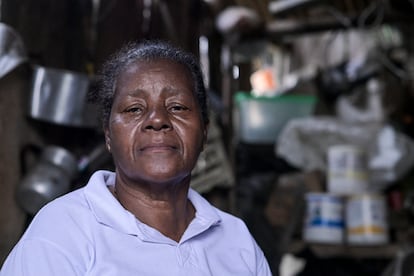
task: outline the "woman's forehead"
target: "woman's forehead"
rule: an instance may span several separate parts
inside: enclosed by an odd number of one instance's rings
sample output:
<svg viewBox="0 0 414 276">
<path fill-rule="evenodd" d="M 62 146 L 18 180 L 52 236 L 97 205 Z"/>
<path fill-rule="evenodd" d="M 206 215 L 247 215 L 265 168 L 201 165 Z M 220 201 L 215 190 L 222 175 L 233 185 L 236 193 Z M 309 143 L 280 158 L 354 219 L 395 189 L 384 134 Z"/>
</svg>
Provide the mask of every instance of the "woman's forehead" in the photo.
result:
<svg viewBox="0 0 414 276">
<path fill-rule="evenodd" d="M 178 78 L 182 79 L 185 78 L 189 85 L 195 90 L 194 82 L 195 80 L 188 67 L 176 61 L 170 59 L 160 58 L 157 59 L 145 60 L 139 59 L 132 62 L 125 66 L 123 70 L 118 74 L 117 78 L 117 82 L 142 74 L 160 73 L 167 75 L 175 75 L 178 82 Z"/>
<path fill-rule="evenodd" d="M 123 71 L 122 69 L 120 73 L 128 71 L 133 70 L 140 67 L 158 67 L 173 68 L 173 70 L 181 70 L 186 72 L 189 73 L 189 68 L 183 64 L 175 60 L 167 58 L 157 57 L 156 58 L 146 59 L 142 59 L 140 58 L 133 61 L 124 66 Z"/>
<path fill-rule="evenodd" d="M 156 59 L 154 60 L 137 60 L 134 62 L 129 64 L 118 76 L 115 92 L 120 88 L 126 86 L 124 85 L 131 86 L 138 89 L 142 85 L 150 85 L 152 82 L 160 84 L 160 81 L 167 82 L 164 85 L 181 90 L 184 88 L 189 91 L 195 96 L 195 85 L 194 80 L 187 67 L 173 60 L 165 59 Z"/>
</svg>

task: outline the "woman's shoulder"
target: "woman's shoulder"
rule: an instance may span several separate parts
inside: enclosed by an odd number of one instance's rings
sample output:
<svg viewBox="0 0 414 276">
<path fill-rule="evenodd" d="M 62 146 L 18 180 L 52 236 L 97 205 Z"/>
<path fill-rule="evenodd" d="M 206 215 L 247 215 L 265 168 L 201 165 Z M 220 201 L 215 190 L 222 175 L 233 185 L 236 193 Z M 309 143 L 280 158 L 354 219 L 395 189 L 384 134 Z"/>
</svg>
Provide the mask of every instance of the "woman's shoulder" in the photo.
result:
<svg viewBox="0 0 414 276">
<path fill-rule="evenodd" d="M 236 230 L 239 232 L 237 233 L 245 232 L 250 234 L 249 230 L 244 220 L 239 216 L 226 210 L 223 210 L 216 208 L 219 215 L 221 219 L 221 224 L 226 227 L 227 227 L 233 230 L 232 231 Z"/>
<path fill-rule="evenodd" d="M 231 228 L 238 228 L 242 230 L 246 230 L 247 228 L 243 220 L 235 214 L 231 213 L 230 211 L 221 209 L 210 202 L 203 196 L 194 190 L 190 189 L 189 193 L 189 197 L 196 209 L 198 216 L 215 224 L 220 225 Z"/>
<path fill-rule="evenodd" d="M 84 186 L 59 197 L 46 204 L 34 217 L 29 227 L 37 229 L 38 228 L 43 232 L 49 232 L 43 228 L 52 229 L 60 229 L 65 230 L 70 229 L 74 231 L 78 228 L 84 229 L 95 220 L 94 208 L 93 204 L 100 201 L 105 200 L 108 193 L 103 177 L 103 172 L 96 172 L 91 177 L 87 184 Z M 92 195 L 95 199 L 91 200 Z"/>
<path fill-rule="evenodd" d="M 40 236 L 51 237 L 56 236 L 56 233 L 63 233 L 72 232 L 82 226 L 83 230 L 86 227 L 85 222 L 89 220 L 92 214 L 84 195 L 83 188 L 81 188 L 58 198 L 50 202 L 40 209 L 31 222 L 26 232 L 26 234 L 32 237 Z"/>
<path fill-rule="evenodd" d="M 82 188 L 63 196 L 52 201 L 43 207 L 34 217 L 27 228 L 24 234 L 15 246 L 8 257 L 5 270 L 9 273 L 15 275 L 15 273 L 10 271 L 27 269 L 31 271 L 36 270 L 35 274 L 41 271 L 50 271 L 56 269 L 62 272 L 68 269 L 73 272 L 72 269 L 78 268 L 87 266 L 82 262 L 77 260 L 89 260 L 94 251 L 92 235 L 88 223 L 88 216 L 90 221 L 90 213 L 84 198 Z M 53 263 L 49 261 L 53 259 Z"/>
</svg>

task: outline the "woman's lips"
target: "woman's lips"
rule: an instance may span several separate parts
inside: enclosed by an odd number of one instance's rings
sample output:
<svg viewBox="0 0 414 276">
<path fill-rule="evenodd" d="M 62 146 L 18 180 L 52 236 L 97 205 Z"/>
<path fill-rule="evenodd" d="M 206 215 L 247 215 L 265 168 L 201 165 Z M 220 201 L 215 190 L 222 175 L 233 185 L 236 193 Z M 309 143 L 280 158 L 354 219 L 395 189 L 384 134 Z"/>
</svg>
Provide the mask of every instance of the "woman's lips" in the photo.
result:
<svg viewBox="0 0 414 276">
<path fill-rule="evenodd" d="M 159 152 L 174 151 L 178 148 L 172 145 L 164 144 L 149 144 L 151 145 L 147 145 L 143 147 L 142 147 L 140 151 L 145 152 Z"/>
</svg>

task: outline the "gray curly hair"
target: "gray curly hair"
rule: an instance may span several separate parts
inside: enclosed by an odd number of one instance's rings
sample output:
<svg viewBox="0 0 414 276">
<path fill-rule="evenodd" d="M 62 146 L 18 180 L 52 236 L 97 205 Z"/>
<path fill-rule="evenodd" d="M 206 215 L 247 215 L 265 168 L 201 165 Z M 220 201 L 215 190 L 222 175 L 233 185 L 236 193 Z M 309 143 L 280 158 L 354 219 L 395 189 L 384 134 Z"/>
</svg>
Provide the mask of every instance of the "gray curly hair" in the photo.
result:
<svg viewBox="0 0 414 276">
<path fill-rule="evenodd" d="M 120 73 L 129 65 L 137 60 L 148 61 L 159 59 L 167 59 L 183 65 L 188 69 L 194 82 L 195 94 L 199 104 L 201 111 L 202 118 L 205 124 L 209 123 L 207 96 L 206 90 L 204 85 L 202 72 L 197 59 L 193 55 L 173 46 L 167 42 L 157 41 L 146 41 L 142 42 L 130 42 L 125 45 L 108 59 L 103 65 L 101 70 L 97 76 L 89 95 L 89 100 L 98 104 L 100 109 L 102 122 L 104 127 L 108 127 L 110 114 L 116 88 L 116 81 Z"/>
</svg>

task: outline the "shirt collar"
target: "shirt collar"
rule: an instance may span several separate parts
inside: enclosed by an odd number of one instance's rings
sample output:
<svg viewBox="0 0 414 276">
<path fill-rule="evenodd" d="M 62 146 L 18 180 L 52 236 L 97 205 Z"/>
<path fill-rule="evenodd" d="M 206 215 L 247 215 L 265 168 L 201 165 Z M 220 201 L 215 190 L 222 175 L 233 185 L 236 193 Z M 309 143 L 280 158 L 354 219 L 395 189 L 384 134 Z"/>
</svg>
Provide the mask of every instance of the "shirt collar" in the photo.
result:
<svg viewBox="0 0 414 276">
<path fill-rule="evenodd" d="M 133 214 L 126 210 L 112 194 L 107 187 L 115 185 L 115 173 L 108 171 L 99 170 L 93 174 L 85 188 L 85 195 L 91 209 L 99 223 L 106 225 L 124 233 L 136 235 L 137 231 L 135 221 Z"/>
<path fill-rule="evenodd" d="M 84 190 L 87 201 L 98 222 L 113 228 L 118 231 L 128 234 L 135 235 L 142 237 L 145 233 L 141 230 L 147 226 L 136 219 L 134 215 L 124 208 L 112 194 L 107 187 L 115 185 L 115 172 L 101 170 L 94 173 L 90 179 Z M 220 217 L 216 209 L 210 203 L 194 190 L 190 188 L 188 194 L 188 198 L 192 203 L 196 210 L 196 215 L 183 236 L 182 241 L 187 240 L 196 235 L 208 229 L 212 226 L 220 223 Z"/>
</svg>

